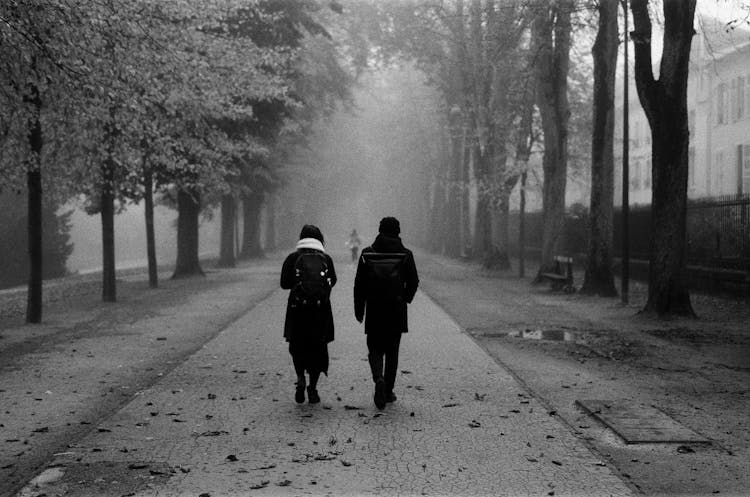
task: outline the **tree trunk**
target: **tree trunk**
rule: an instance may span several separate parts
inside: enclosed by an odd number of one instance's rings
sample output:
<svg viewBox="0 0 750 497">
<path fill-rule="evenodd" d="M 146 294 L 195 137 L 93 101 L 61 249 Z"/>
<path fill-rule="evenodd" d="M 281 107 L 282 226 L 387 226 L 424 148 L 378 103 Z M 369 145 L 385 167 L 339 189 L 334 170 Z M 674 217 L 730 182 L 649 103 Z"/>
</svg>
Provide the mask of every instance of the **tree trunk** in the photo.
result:
<svg viewBox="0 0 750 497">
<path fill-rule="evenodd" d="M 540 9 L 533 23 L 533 35 L 537 57 L 536 65 L 537 103 L 541 115 L 544 140 L 543 173 L 542 251 L 540 268 L 535 281 L 539 281 L 541 273 L 551 270 L 554 266 L 554 257 L 560 250 L 564 225 L 568 146 L 567 140 L 568 132 L 567 128 L 570 113 L 567 95 L 571 24 L 571 13 L 574 7 L 572 0 L 561 0 L 553 4 L 551 1 L 548 9 Z"/>
<path fill-rule="evenodd" d="M 243 244 L 240 257 L 244 259 L 258 257 L 262 257 L 263 253 L 260 241 L 260 235 L 261 213 L 263 202 L 263 193 L 254 193 L 243 194 L 243 219 L 244 223 L 243 236 Z"/>
<path fill-rule="evenodd" d="M 635 47 L 635 75 L 637 92 L 652 131 L 652 239 L 650 255 L 648 299 L 643 312 L 665 316 L 695 316 L 690 300 L 686 267 L 686 227 L 689 135 L 687 113 L 687 86 L 690 48 L 694 31 L 693 25 L 696 0 L 663 0 L 664 21 L 663 50 L 658 81 L 653 76 L 651 53 L 651 40 L 652 32 L 647 0 L 632 0 L 631 6 L 634 22 L 633 40 Z"/>
<path fill-rule="evenodd" d="M 436 176 L 433 181 L 432 192 L 432 206 L 430 220 L 430 228 L 428 236 L 430 250 L 434 253 L 439 254 L 443 252 L 444 237 L 443 236 L 444 223 L 442 217 L 445 207 L 445 199 L 444 178 L 441 174 Z"/>
<path fill-rule="evenodd" d="M 521 180 L 519 196 L 520 197 L 519 208 L 519 238 L 518 242 L 519 246 L 519 278 L 525 278 L 525 245 L 526 241 L 525 236 L 525 222 L 526 200 L 526 193 L 527 173 L 524 169 L 521 176 Z"/>
<path fill-rule="evenodd" d="M 266 203 L 266 220 L 265 243 L 264 250 L 267 252 L 272 252 L 276 250 L 276 215 L 277 197 L 273 194 L 269 194 Z"/>
<path fill-rule="evenodd" d="M 27 100 L 33 105 L 33 113 L 29 121 L 28 135 L 31 157 L 27 169 L 28 208 L 27 219 L 29 266 L 26 318 L 26 323 L 41 323 L 42 319 L 43 239 L 42 227 L 43 197 L 41 169 L 41 156 L 43 145 L 42 125 L 40 118 L 42 103 L 40 94 L 36 85 L 32 85 L 30 95 Z"/>
<path fill-rule="evenodd" d="M 486 148 L 482 154 L 478 144 L 475 147 L 474 157 L 475 159 L 475 175 L 478 186 L 476 205 L 475 218 L 474 238 L 472 250 L 474 258 L 485 263 L 492 252 L 492 234 L 491 197 L 489 179 L 490 163 L 491 151 L 490 147 Z"/>
<path fill-rule="evenodd" d="M 509 253 L 509 227 L 510 205 L 509 199 L 510 195 L 510 190 L 505 190 L 500 192 L 496 204 L 496 232 L 497 245 L 493 249 L 491 259 L 487 261 L 486 265 L 501 270 L 507 270 L 511 269 L 511 265 Z"/>
<path fill-rule="evenodd" d="M 173 278 L 180 278 L 200 275 L 204 275 L 200 265 L 199 256 L 199 219 L 201 207 L 200 194 L 195 188 L 183 187 L 178 190 L 178 220 L 177 243 L 177 259 Z"/>
<path fill-rule="evenodd" d="M 523 105 L 519 127 L 519 133 L 517 137 L 515 158 L 516 164 L 516 171 L 520 178 L 519 193 L 519 237 L 518 241 L 519 257 L 519 278 L 525 278 L 525 221 L 526 199 L 526 191 L 528 164 L 531 151 L 534 142 L 533 125 L 534 99 L 534 89 L 528 83 L 524 90 Z"/>
<path fill-rule="evenodd" d="M 461 253 L 461 193 L 462 173 L 463 164 L 462 161 L 462 141 L 458 134 L 457 128 L 459 124 L 455 123 L 451 128 L 451 156 L 450 175 L 447 186 L 447 201 L 444 214 L 445 234 L 444 246 L 446 255 L 453 257 L 460 257 Z"/>
<path fill-rule="evenodd" d="M 221 227 L 220 250 L 220 257 L 218 263 L 218 267 L 230 268 L 235 267 L 236 263 L 235 256 L 235 231 L 236 203 L 233 195 L 222 195 L 221 204 Z"/>
<path fill-rule="evenodd" d="M 116 273 L 115 250 L 114 220 L 115 210 L 114 201 L 114 165 L 111 159 L 106 159 L 102 167 L 102 189 L 100 197 L 100 213 L 102 229 L 102 298 L 104 302 L 116 302 Z"/>
<path fill-rule="evenodd" d="M 104 302 L 116 302 L 116 270 L 115 247 L 114 219 L 115 213 L 115 169 L 114 150 L 118 132 L 116 124 L 116 108 L 113 104 L 109 109 L 109 119 L 105 131 L 105 141 L 107 149 L 107 156 L 101 167 L 101 178 L 100 213 L 102 228 L 102 298 Z"/>
<path fill-rule="evenodd" d="M 599 24 L 598 33 L 592 51 L 594 62 L 594 77 L 591 182 L 589 237 L 584 281 L 581 289 L 581 293 L 609 297 L 617 296 L 612 266 L 614 182 L 614 97 L 618 44 L 618 0 L 599 0 Z"/>
<path fill-rule="evenodd" d="M 145 218 L 147 245 L 148 275 L 149 275 L 149 288 L 158 288 L 158 269 L 156 255 L 155 241 L 154 218 L 153 183 L 153 170 L 145 164 L 146 160 L 144 157 L 144 192 Z"/>
<path fill-rule="evenodd" d="M 462 183 L 461 210 L 462 216 L 461 220 L 462 232 L 461 241 L 462 239 L 462 255 L 468 257 L 472 257 L 472 238 L 470 208 L 470 190 L 469 192 L 471 178 L 472 154 L 468 136 L 469 128 L 465 126 L 463 137 L 462 155 L 463 157 Z"/>
</svg>

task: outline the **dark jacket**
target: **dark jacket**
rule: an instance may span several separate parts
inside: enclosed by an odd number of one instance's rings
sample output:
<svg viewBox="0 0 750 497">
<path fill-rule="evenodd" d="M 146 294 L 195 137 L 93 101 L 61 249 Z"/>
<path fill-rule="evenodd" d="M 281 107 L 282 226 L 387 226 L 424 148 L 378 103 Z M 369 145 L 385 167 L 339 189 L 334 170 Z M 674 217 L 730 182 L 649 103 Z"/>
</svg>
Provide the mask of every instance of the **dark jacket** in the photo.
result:
<svg viewBox="0 0 750 497">
<path fill-rule="evenodd" d="M 284 336 L 288 342 L 304 337 L 311 337 L 328 343 L 334 341 L 334 325 L 330 300 L 318 308 L 307 309 L 292 305 L 293 289 L 298 282 L 295 273 L 295 264 L 300 253 L 304 251 L 311 252 L 315 249 L 300 249 L 287 256 L 282 267 L 280 282 L 281 288 L 291 290 L 287 305 L 284 332 Z M 337 279 L 332 259 L 328 254 L 324 254 L 327 260 L 332 288 L 336 283 Z"/>
<path fill-rule="evenodd" d="M 404 262 L 403 273 L 405 285 L 404 301 L 387 303 L 372 299 L 368 300 L 366 276 L 366 271 L 362 258 L 360 257 L 355 278 L 354 291 L 354 297 L 355 315 L 358 319 L 365 315 L 365 334 L 392 334 L 408 332 L 407 304 L 411 303 L 417 290 L 419 280 L 412 252 L 404 247 L 400 237 L 379 234 L 371 246 L 363 249 L 362 254 L 373 252 L 388 253 L 405 253 L 407 258 Z"/>
</svg>

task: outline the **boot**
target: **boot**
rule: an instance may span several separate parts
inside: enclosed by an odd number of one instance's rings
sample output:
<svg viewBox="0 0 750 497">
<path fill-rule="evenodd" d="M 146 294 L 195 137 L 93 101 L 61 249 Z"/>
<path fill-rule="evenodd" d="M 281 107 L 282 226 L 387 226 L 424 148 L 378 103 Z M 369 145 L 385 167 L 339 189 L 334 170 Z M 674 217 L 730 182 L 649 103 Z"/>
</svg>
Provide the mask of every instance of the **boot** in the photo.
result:
<svg viewBox="0 0 750 497">
<path fill-rule="evenodd" d="M 316 388 L 312 386 L 308 386 L 310 387 L 307 387 L 308 399 L 309 403 L 312 404 L 319 403 L 321 399 L 320 398 Z"/>
<path fill-rule="evenodd" d="M 375 385 L 374 402 L 377 408 L 381 410 L 385 407 L 386 403 L 386 388 L 384 379 L 381 377 L 376 380 Z"/>
<path fill-rule="evenodd" d="M 305 379 L 303 375 L 302 377 L 298 377 L 297 384 L 296 382 L 295 401 L 298 403 L 304 403 L 305 399 Z"/>
</svg>

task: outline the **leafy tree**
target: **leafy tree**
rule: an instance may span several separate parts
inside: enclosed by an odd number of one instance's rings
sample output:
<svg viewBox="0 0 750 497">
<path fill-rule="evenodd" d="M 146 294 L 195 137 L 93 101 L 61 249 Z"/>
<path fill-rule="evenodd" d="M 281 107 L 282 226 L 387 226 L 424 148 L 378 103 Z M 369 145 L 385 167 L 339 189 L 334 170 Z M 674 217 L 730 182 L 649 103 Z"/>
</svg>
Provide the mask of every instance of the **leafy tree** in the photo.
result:
<svg viewBox="0 0 750 497">
<path fill-rule="evenodd" d="M 62 0 L 58 4 L 27 2 L 3 3 L 0 8 L 0 92 L 3 96 L 0 111 L 5 114 L 2 124 L 2 157 L 10 164 L 4 168 L 5 187 L 18 188 L 21 177 L 25 176 L 28 204 L 27 229 L 28 233 L 29 271 L 26 320 L 30 323 L 40 323 L 42 318 L 43 236 L 43 177 L 42 170 L 45 140 L 45 105 L 67 96 L 72 76 L 79 74 L 82 69 L 79 53 L 71 49 L 70 39 L 72 31 L 79 27 L 85 12 L 75 3 Z"/>
</svg>

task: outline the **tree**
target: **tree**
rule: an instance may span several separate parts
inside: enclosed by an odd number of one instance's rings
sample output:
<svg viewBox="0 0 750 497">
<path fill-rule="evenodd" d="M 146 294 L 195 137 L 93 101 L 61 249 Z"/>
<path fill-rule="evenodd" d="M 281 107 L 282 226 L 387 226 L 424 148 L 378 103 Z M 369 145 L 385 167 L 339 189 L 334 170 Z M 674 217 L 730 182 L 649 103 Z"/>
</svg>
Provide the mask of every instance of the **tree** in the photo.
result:
<svg viewBox="0 0 750 497">
<path fill-rule="evenodd" d="M 235 225 L 237 206 L 237 202 L 235 198 L 232 194 L 224 194 L 221 198 L 221 225 L 220 248 L 220 254 L 218 264 L 219 267 L 230 268 L 235 267 L 236 261 L 235 246 Z"/>
<path fill-rule="evenodd" d="M 539 281 L 541 273 L 551 270 L 554 266 L 553 258 L 559 250 L 564 222 L 568 151 L 568 131 L 567 127 L 570 113 L 568 98 L 568 76 L 571 33 L 571 16 L 574 0 L 562 0 L 558 1 L 542 0 L 535 5 L 536 9 L 532 26 L 533 49 L 536 57 L 536 97 L 542 123 L 544 148 L 543 163 L 544 180 L 543 184 L 542 245 L 541 262 L 536 281 Z"/>
<path fill-rule="evenodd" d="M 611 297 L 617 295 L 612 268 L 613 222 L 614 178 L 614 99 L 618 41 L 618 29 L 617 22 L 618 0 L 599 0 L 599 10 L 598 32 L 592 51 L 594 62 L 594 85 L 593 118 L 591 154 L 591 186 L 589 235 L 584 282 L 581 289 L 582 293 Z"/>
<path fill-rule="evenodd" d="M 635 79 L 638 96 L 650 126 L 652 137 L 652 227 L 649 274 L 648 297 L 643 312 L 662 316 L 695 316 L 690 299 L 686 266 L 686 226 L 689 134 L 687 104 L 687 88 L 691 42 L 695 32 L 693 26 L 696 0 L 663 0 L 664 31 L 663 36 L 663 48 L 658 79 L 653 75 L 652 54 L 652 28 L 648 0 L 630 0 L 635 28 L 631 35 L 635 50 Z"/>
<path fill-rule="evenodd" d="M 7 121 L 3 124 L 2 146 L 4 159 L 9 159 L 10 165 L 3 164 L 3 168 L 12 170 L 8 177 L 12 182 L 0 186 L 22 188 L 17 182 L 22 173 L 25 178 L 27 197 L 27 219 L 29 270 L 26 319 L 28 323 L 40 323 L 42 315 L 43 235 L 42 231 L 44 203 L 43 195 L 44 181 L 43 169 L 46 139 L 44 107 L 69 94 L 72 76 L 79 74 L 80 60 L 70 42 L 70 31 L 80 28 L 84 12 L 76 3 L 62 1 L 57 5 L 24 2 L 0 5 L 0 93 L 3 97 L 0 112 L 7 112 L 13 120 L 23 123 L 19 128 Z M 51 190 L 60 191 L 56 184 Z"/>
</svg>

